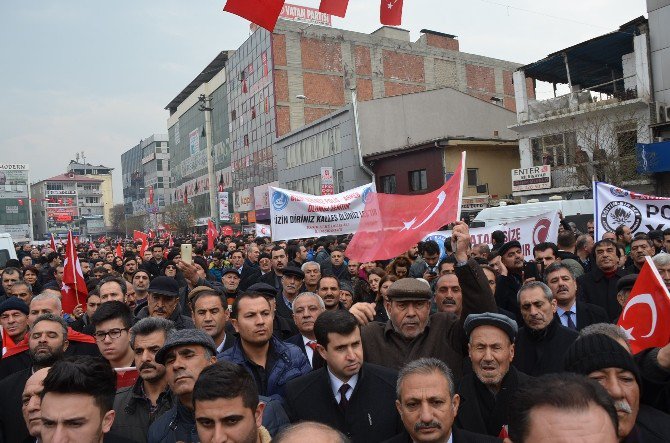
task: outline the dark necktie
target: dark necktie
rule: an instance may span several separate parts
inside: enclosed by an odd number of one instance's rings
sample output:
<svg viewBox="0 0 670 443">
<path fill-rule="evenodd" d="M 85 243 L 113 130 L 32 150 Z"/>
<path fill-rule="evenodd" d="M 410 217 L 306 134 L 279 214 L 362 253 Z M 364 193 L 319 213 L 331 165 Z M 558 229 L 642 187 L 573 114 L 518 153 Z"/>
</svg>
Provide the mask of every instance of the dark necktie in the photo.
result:
<svg viewBox="0 0 670 443">
<path fill-rule="evenodd" d="M 345 412 L 349 402 L 345 394 L 349 391 L 350 387 L 347 383 L 346 383 L 340 387 L 339 391 L 340 395 L 340 399 L 339 406 L 343 413 L 344 412 Z"/>
<path fill-rule="evenodd" d="M 573 330 L 577 330 L 577 328 L 575 324 L 572 319 L 572 314 L 574 314 L 570 311 L 566 311 L 563 315 L 566 317 L 567 321 L 567 327 Z"/>
</svg>

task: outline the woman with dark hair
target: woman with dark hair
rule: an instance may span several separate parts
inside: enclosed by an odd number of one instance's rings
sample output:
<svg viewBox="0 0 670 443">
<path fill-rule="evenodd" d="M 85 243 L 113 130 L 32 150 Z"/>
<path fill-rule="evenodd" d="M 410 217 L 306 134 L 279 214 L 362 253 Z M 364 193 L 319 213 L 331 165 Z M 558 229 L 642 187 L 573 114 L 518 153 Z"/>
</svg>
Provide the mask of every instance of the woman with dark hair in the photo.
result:
<svg viewBox="0 0 670 443">
<path fill-rule="evenodd" d="M 412 264 L 410 260 L 405 256 L 399 256 L 392 261 L 386 268 L 387 273 L 392 274 L 400 278 L 404 278 L 408 276 L 410 268 Z"/>
<path fill-rule="evenodd" d="M 112 263 L 114 271 L 115 271 L 120 275 L 122 275 L 124 271 L 124 267 L 123 258 L 119 257 L 115 257 Z"/>
<path fill-rule="evenodd" d="M 34 266 L 28 266 L 23 268 L 23 280 L 30 284 L 33 294 L 38 294 L 42 291 L 42 286 L 39 281 L 39 270 Z"/>
</svg>

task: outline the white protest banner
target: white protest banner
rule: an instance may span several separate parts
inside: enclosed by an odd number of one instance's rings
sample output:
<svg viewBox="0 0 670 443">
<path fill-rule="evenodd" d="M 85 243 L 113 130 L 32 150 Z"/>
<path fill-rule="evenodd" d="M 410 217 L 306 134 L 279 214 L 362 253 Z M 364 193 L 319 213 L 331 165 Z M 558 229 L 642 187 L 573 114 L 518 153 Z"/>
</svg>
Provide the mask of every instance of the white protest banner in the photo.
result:
<svg viewBox="0 0 670 443">
<path fill-rule="evenodd" d="M 629 227 L 633 235 L 638 232 L 645 233 L 652 230 L 663 230 L 670 227 L 670 198 L 645 195 L 622 189 L 606 183 L 594 182 L 593 188 L 594 194 L 595 239 L 599 241 L 604 233 L 615 231 L 618 226 L 625 225 Z"/>
<path fill-rule="evenodd" d="M 315 237 L 327 235 L 336 235 L 353 233 L 357 230 L 365 205 L 368 195 L 375 191 L 373 183 L 334 195 L 316 196 L 274 187 L 270 187 L 271 202 L 270 207 L 272 238 L 285 240 L 308 237 Z"/>
<path fill-rule="evenodd" d="M 477 228 L 470 228 L 471 242 L 472 245 L 485 243 L 490 245 L 492 243 L 491 238 L 492 233 L 497 230 L 504 231 L 507 241 L 511 241 L 515 240 L 520 242 L 522 251 L 526 259 L 534 259 L 533 254 L 533 249 L 535 245 L 545 242 L 551 242 L 556 243 L 558 234 L 558 229 L 560 222 L 558 211 L 552 211 L 506 224 L 496 225 Z M 437 231 L 426 236 L 423 240 L 433 240 L 437 242 L 440 247 L 442 257 L 444 254 L 444 241 L 451 236 L 451 231 Z"/>
<path fill-rule="evenodd" d="M 256 223 L 255 226 L 255 230 L 257 238 L 258 237 L 271 237 L 271 226 L 269 225 Z"/>
<path fill-rule="evenodd" d="M 230 221 L 229 204 L 229 197 L 228 192 L 218 192 L 219 206 L 219 221 Z"/>
</svg>

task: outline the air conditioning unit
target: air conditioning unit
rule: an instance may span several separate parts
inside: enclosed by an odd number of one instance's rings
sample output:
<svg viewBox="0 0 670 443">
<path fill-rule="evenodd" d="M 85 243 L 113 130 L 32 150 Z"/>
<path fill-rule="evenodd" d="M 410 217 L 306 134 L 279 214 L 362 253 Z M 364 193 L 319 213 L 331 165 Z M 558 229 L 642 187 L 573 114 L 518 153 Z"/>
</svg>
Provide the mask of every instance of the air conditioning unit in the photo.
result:
<svg viewBox="0 0 670 443">
<path fill-rule="evenodd" d="M 476 187 L 476 192 L 479 194 L 487 194 L 489 193 L 488 188 L 488 183 L 484 183 L 486 184 L 478 185 Z"/>
</svg>

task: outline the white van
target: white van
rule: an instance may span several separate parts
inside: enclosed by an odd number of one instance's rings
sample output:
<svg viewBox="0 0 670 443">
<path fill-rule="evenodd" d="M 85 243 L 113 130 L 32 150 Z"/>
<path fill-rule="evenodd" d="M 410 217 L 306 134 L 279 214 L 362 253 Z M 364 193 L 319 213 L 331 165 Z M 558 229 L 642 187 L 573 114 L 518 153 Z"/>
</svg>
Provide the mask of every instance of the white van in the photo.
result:
<svg viewBox="0 0 670 443">
<path fill-rule="evenodd" d="M 17 259 L 16 251 L 14 247 L 14 243 L 12 238 L 9 233 L 0 233 L 0 269 L 3 269 L 5 267 L 7 260 L 12 259 Z"/>
<path fill-rule="evenodd" d="M 512 222 L 525 218 L 535 216 L 546 212 L 555 211 L 559 211 L 563 213 L 564 218 L 570 221 L 575 218 L 580 219 L 592 218 L 594 211 L 594 204 L 593 199 L 580 199 L 576 200 L 556 200 L 492 207 L 486 208 L 479 212 L 472 222 L 471 226 L 476 227 L 489 226 Z M 583 217 L 574 217 L 576 216 L 585 216 Z"/>
</svg>

